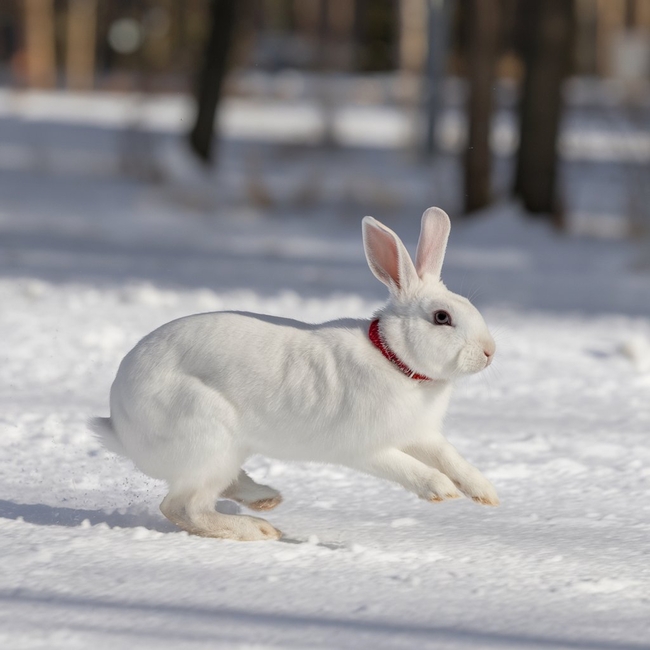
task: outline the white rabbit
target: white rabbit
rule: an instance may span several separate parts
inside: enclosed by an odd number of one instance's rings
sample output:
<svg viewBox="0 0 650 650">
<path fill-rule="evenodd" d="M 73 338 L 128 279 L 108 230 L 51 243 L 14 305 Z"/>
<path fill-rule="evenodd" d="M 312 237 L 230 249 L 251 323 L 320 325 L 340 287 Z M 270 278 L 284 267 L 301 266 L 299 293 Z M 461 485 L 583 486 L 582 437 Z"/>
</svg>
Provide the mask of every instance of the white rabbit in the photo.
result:
<svg viewBox="0 0 650 650">
<path fill-rule="evenodd" d="M 255 510 L 270 510 L 282 501 L 278 491 L 255 483 L 240 467 L 250 455 L 261 454 L 278 459 L 341 464 L 398 483 L 425 500 L 434 502 L 460 497 L 460 492 L 485 505 L 498 505 L 495 488 L 446 441 L 440 430 L 455 378 L 483 370 L 492 360 L 496 346 L 481 315 L 468 300 L 447 290 L 439 277 L 451 224 L 447 214 L 432 207 L 423 214 L 415 265 L 397 234 L 371 217 L 362 219 L 364 249 L 371 271 L 390 291 L 389 301 L 369 320 L 341 320 L 315 325 L 251 313 L 229 312 L 198 314 L 167 323 L 141 340 L 122 362 L 110 393 L 111 418 L 95 418 L 91 424 L 108 449 L 132 459 L 146 475 L 168 481 L 169 491 L 160 508 L 168 520 L 195 535 L 242 540 L 278 539 L 282 534 L 262 518 L 218 513 L 214 507 L 219 496 L 229 497 Z"/>
</svg>

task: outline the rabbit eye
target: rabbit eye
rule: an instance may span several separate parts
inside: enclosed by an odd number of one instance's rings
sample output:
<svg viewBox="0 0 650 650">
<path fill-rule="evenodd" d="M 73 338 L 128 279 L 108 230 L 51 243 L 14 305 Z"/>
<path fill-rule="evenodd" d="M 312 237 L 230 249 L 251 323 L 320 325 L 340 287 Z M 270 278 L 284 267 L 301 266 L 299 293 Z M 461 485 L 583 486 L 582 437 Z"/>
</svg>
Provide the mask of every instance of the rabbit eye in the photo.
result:
<svg viewBox="0 0 650 650">
<path fill-rule="evenodd" d="M 448 312 L 441 310 L 435 312 L 433 316 L 433 320 L 434 324 L 439 325 L 452 325 L 451 317 Z"/>
</svg>

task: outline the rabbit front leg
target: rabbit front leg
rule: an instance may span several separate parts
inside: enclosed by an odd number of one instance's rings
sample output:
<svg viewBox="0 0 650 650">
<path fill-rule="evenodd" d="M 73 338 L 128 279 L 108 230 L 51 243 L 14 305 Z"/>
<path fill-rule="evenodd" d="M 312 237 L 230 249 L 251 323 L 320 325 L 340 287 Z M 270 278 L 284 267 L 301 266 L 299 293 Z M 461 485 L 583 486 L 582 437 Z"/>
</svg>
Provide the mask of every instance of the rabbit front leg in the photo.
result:
<svg viewBox="0 0 650 650">
<path fill-rule="evenodd" d="M 376 453 L 355 465 L 355 468 L 375 476 L 398 483 L 421 498 L 431 502 L 438 502 L 448 499 L 460 498 L 460 494 L 450 479 L 438 470 L 428 466 L 424 463 L 396 448 L 388 448 Z"/>
<path fill-rule="evenodd" d="M 431 467 L 435 468 L 451 479 L 456 486 L 467 496 L 479 504 L 491 506 L 498 506 L 500 502 L 496 490 L 489 480 L 484 477 L 479 470 L 464 459 L 459 453 L 441 434 L 434 438 L 408 446 L 403 450 L 409 455 Z"/>
</svg>

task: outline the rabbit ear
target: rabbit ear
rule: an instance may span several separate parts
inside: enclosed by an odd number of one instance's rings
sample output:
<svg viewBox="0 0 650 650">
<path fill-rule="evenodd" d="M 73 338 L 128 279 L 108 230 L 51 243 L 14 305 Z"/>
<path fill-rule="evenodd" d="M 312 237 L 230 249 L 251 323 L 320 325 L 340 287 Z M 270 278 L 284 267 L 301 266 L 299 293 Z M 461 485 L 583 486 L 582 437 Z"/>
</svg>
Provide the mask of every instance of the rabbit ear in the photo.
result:
<svg viewBox="0 0 650 650">
<path fill-rule="evenodd" d="M 417 249 L 415 267 L 420 278 L 426 275 L 431 275 L 439 279 L 451 226 L 449 216 L 439 208 L 433 207 L 426 210 L 422 216 L 421 231 Z"/>
<path fill-rule="evenodd" d="M 366 257 L 370 268 L 374 275 L 390 289 L 392 293 L 398 294 L 407 290 L 418 278 L 412 261 L 400 238 L 390 229 L 373 218 L 368 216 L 362 222 L 363 241 Z"/>
</svg>

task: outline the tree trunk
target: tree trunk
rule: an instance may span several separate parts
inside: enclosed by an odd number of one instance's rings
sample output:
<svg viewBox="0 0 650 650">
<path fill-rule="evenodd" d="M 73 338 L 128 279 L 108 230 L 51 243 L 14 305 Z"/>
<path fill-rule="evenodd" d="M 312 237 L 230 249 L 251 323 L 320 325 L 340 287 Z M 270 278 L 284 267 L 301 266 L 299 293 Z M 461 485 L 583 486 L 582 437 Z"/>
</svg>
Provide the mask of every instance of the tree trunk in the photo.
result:
<svg viewBox="0 0 650 650">
<path fill-rule="evenodd" d="M 91 90 L 94 82 L 97 9 L 97 0 L 69 0 L 68 5 L 66 68 L 67 86 L 72 89 L 83 90 Z"/>
<path fill-rule="evenodd" d="M 197 113 L 194 126 L 189 136 L 192 149 L 205 164 L 211 164 L 214 159 L 214 127 L 215 117 L 227 68 L 228 58 L 233 37 L 236 13 L 236 0 L 212 0 L 211 9 L 211 22 L 210 31 L 200 71 L 196 96 L 197 104 Z"/>
<path fill-rule="evenodd" d="M 558 226 L 562 225 L 562 210 L 556 194 L 557 158 L 557 147 L 562 101 L 562 83 L 570 67 L 572 38 L 574 25 L 573 2 L 566 0 L 521 0 L 523 45 L 526 70 L 522 98 L 520 104 L 520 137 L 514 193 L 521 198 L 526 209 L 532 213 L 549 215 Z"/>
<path fill-rule="evenodd" d="M 499 0 L 468 0 L 465 7 L 468 24 L 468 48 L 467 57 L 469 88 L 468 120 L 469 124 L 468 147 L 465 156 L 465 212 L 469 213 L 487 206 L 491 199 L 491 167 L 490 130 L 493 107 L 493 93 L 498 46 L 499 26 Z"/>
<path fill-rule="evenodd" d="M 428 48 L 426 54 L 426 78 L 424 82 L 424 103 L 426 120 L 424 150 L 424 156 L 431 159 L 436 152 L 435 133 L 436 126 L 443 107 L 443 85 L 445 76 L 448 51 L 449 28 L 451 8 L 449 0 L 428 0 L 425 7 L 426 11 L 425 26 L 427 33 Z M 411 3 L 413 0 L 404 0 Z"/>
<path fill-rule="evenodd" d="M 28 85 L 35 87 L 50 88 L 55 87 L 56 79 L 55 38 L 54 7 L 53 0 L 24 0 L 25 18 L 25 34 Z"/>
</svg>

